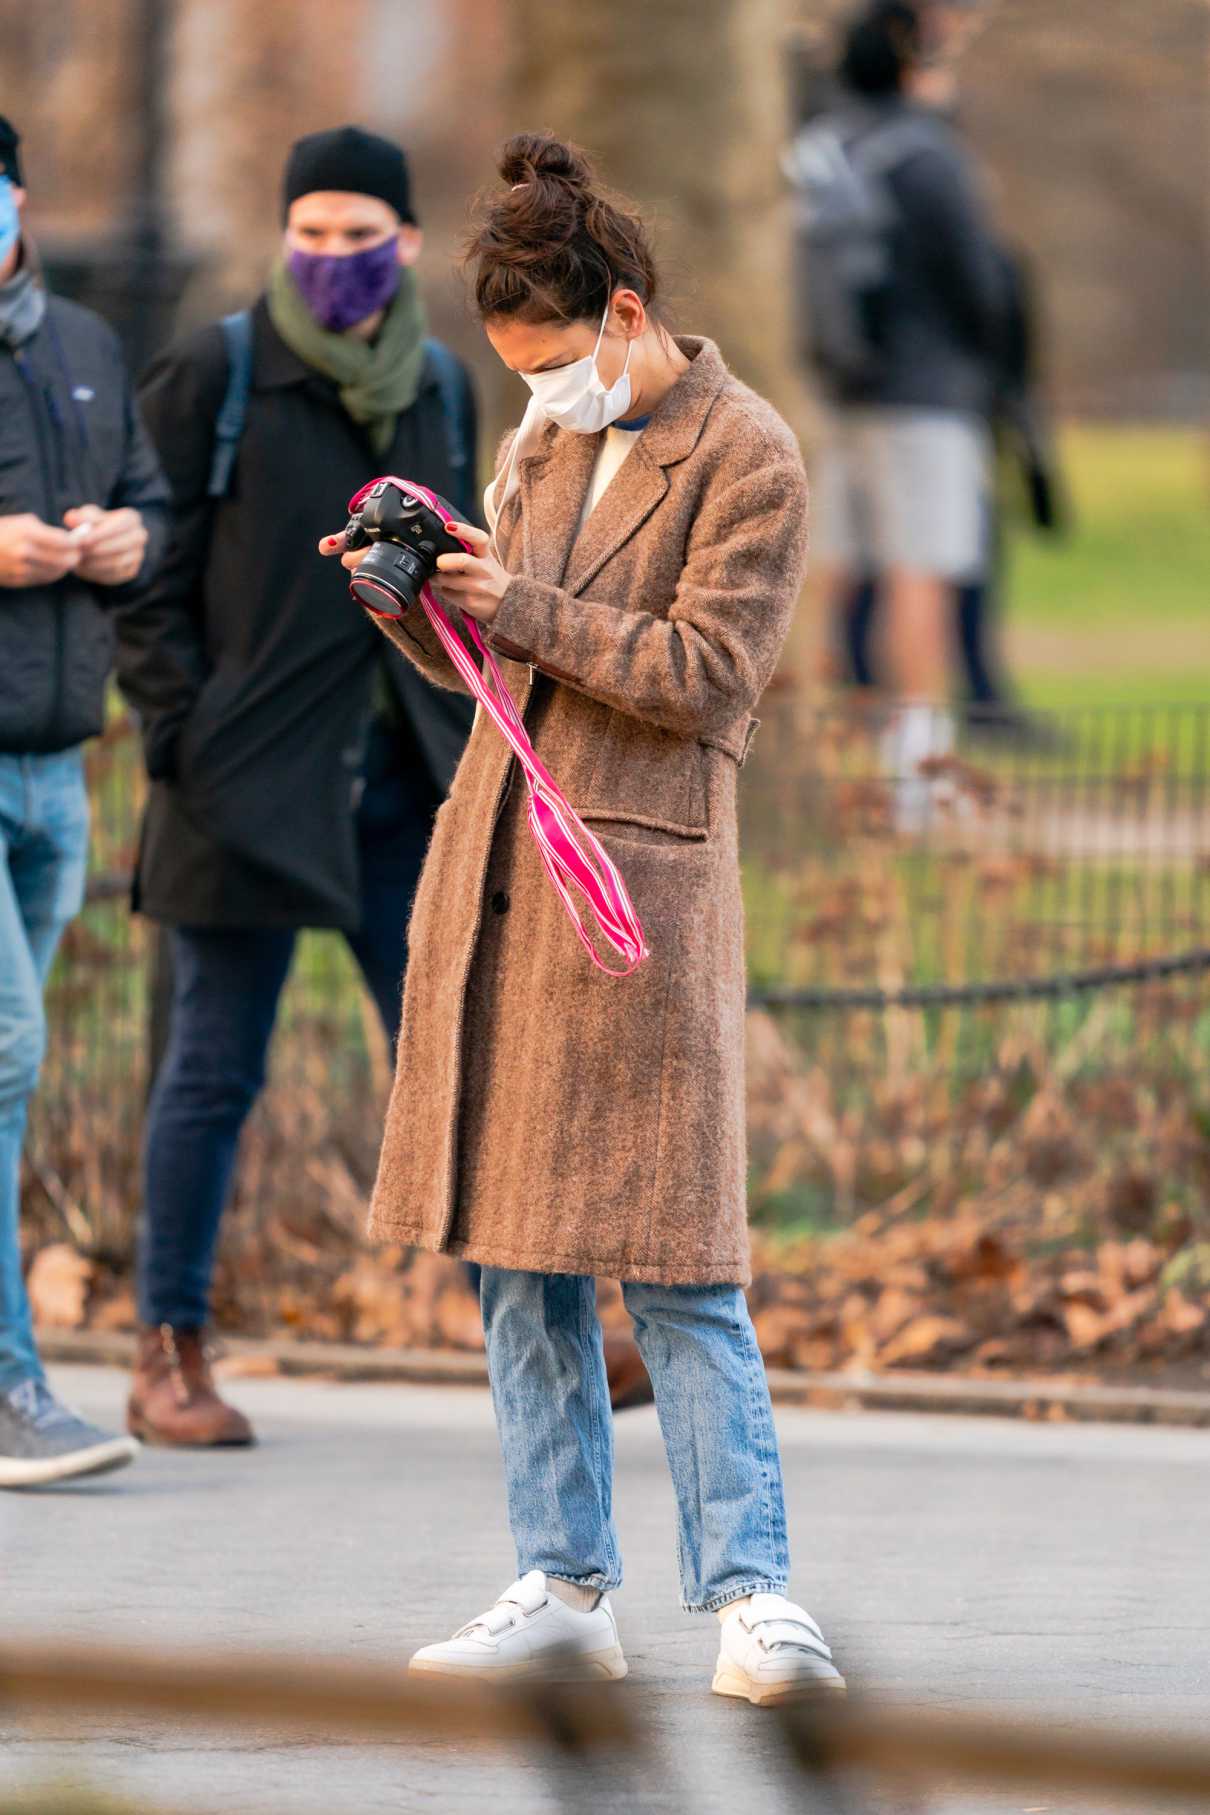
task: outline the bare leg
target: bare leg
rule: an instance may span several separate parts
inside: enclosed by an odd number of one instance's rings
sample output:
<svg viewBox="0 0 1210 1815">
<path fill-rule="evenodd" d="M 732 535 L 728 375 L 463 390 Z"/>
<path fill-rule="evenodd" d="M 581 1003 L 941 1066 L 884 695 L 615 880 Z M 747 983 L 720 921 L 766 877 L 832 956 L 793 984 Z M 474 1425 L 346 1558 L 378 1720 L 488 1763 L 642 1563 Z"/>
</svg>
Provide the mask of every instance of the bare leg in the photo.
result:
<svg viewBox="0 0 1210 1815">
<path fill-rule="evenodd" d="M 947 689 L 948 647 L 948 623 L 952 593 L 951 584 L 935 575 L 894 568 L 887 576 L 887 668 L 896 694 L 902 699 L 937 703 L 944 700 Z"/>
<path fill-rule="evenodd" d="M 931 822 L 935 809 L 950 798 L 950 787 L 924 766 L 950 753 L 954 731 L 946 702 L 952 584 L 935 575 L 896 568 L 887 577 L 887 638 L 884 661 L 899 705 L 884 742 L 883 761 L 895 779 L 895 820 L 901 832 L 922 832 Z"/>
</svg>

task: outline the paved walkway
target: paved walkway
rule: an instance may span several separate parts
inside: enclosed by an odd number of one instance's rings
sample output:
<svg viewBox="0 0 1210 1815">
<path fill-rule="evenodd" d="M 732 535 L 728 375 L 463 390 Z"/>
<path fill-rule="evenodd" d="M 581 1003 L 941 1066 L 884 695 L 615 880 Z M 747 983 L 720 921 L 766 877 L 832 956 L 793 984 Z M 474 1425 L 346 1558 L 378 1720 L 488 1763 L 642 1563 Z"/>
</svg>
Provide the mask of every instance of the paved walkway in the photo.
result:
<svg viewBox="0 0 1210 1815">
<path fill-rule="evenodd" d="M 1210 1699 L 1210 1567 L 1207 1549 L 1210 1436 L 1199 1432 L 782 1411 L 778 1416 L 790 1491 L 796 1591 L 820 1617 L 854 1686 L 877 1696 L 1141 1727 L 1204 1730 Z M 150 1451 L 124 1476 L 47 1495 L 0 1495 L 0 1625 L 4 1634 L 127 1642 L 168 1649 L 227 1645 L 393 1662 L 489 1603 L 513 1573 L 490 1408 L 481 1391 L 260 1380 L 232 1388 L 260 1425 L 261 1449 L 202 1457 Z M 15 1729 L 0 1716 L 0 1796 L 66 1776 L 159 1808 L 233 1815 L 376 1815 L 380 1811 L 491 1809 L 494 1815 L 584 1807 L 671 1811 L 828 1810 L 802 1793 L 786 1800 L 767 1715 L 708 1696 L 713 1628 L 677 1610 L 672 1507 L 654 1413 L 642 1411 L 619 1421 L 617 1499 L 629 1580 L 617 1603 L 632 1673 L 622 1688 L 653 1721 L 661 1762 L 638 1783 L 620 1767 L 593 1786 L 557 1779 L 535 1761 L 440 1744 L 372 1749 L 244 1732 L 234 1736 L 126 1721 Z M 1103 1815 L 1040 1784 L 1036 1793 L 961 1790 L 920 1803 L 863 1785 L 846 1815 L 1000 1815 L 1027 1809 Z M 59 1369 L 58 1383 L 85 1411 L 116 1421 L 124 1382 L 108 1370 Z"/>
</svg>

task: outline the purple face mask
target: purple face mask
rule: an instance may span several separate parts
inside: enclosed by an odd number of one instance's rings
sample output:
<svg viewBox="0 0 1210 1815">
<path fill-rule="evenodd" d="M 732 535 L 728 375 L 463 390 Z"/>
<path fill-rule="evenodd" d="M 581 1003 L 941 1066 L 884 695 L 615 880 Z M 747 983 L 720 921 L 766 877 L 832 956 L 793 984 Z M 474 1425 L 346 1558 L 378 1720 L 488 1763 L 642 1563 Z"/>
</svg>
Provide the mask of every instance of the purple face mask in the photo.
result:
<svg viewBox="0 0 1210 1815">
<path fill-rule="evenodd" d="M 332 332 L 344 332 L 385 306 L 397 292 L 400 270 L 395 237 L 390 237 L 378 246 L 342 255 L 317 254 L 291 248 L 287 261 L 290 272 L 309 309 L 321 326 Z"/>
</svg>

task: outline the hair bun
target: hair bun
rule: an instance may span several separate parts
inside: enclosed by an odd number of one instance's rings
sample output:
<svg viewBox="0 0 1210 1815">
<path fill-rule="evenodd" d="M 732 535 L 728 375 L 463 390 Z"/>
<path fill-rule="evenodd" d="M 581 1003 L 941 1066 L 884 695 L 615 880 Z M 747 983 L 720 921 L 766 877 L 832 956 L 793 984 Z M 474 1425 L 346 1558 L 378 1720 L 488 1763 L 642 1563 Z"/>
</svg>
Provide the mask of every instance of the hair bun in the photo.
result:
<svg viewBox="0 0 1210 1815">
<path fill-rule="evenodd" d="M 594 173 L 588 158 L 577 147 L 550 134 L 520 133 L 508 140 L 500 153 L 499 172 L 502 180 L 511 185 L 538 179 L 554 179 L 587 193 L 594 185 Z"/>
<path fill-rule="evenodd" d="M 478 217 L 466 241 L 465 263 L 474 270 L 475 302 L 481 320 L 512 318 L 530 322 L 599 321 L 617 287 L 633 289 L 651 309 L 659 284 L 646 229 L 632 205 L 600 186 L 592 162 L 580 148 L 548 132 L 515 134 L 501 148 L 496 165 L 507 190 L 491 190 L 480 198 Z"/>
</svg>

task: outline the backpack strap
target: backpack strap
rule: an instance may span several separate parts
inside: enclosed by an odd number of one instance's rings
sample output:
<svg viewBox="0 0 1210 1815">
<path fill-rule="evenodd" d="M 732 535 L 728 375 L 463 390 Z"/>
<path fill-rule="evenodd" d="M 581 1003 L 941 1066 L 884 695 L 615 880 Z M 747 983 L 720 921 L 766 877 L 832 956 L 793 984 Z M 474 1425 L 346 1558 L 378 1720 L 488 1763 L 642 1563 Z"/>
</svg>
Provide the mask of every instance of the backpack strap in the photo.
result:
<svg viewBox="0 0 1210 1815">
<path fill-rule="evenodd" d="M 219 499 L 228 495 L 235 462 L 246 421 L 248 400 L 251 389 L 253 365 L 252 315 L 249 309 L 226 315 L 220 323 L 226 345 L 228 372 L 226 392 L 215 422 L 215 440 L 208 489 L 209 498 Z"/>
<path fill-rule="evenodd" d="M 470 453 L 466 440 L 463 415 L 463 374 L 457 359 L 444 344 L 433 338 L 425 338 L 425 352 L 439 388 L 446 428 L 448 458 L 453 475 L 461 484 L 466 479 Z"/>
<path fill-rule="evenodd" d="M 215 423 L 215 443 L 207 493 L 212 499 L 227 497 L 239 445 L 244 431 L 253 370 L 252 314 L 248 309 L 226 315 L 220 322 L 226 345 L 228 365 L 227 389 Z M 470 458 L 463 422 L 463 374 L 454 354 L 437 339 L 426 338 L 425 352 L 439 389 L 446 429 L 448 458 L 454 479 L 464 482 Z"/>
</svg>

